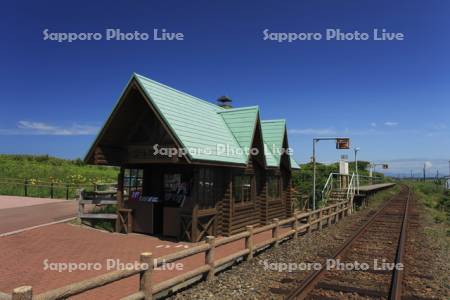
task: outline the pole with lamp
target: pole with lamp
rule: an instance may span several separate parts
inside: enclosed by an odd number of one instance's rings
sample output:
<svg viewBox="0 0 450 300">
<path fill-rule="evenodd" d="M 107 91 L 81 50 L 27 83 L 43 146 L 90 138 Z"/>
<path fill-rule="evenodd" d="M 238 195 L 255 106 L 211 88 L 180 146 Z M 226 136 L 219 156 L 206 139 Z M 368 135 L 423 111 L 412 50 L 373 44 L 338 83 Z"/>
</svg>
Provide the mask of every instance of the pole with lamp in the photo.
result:
<svg viewBox="0 0 450 300">
<path fill-rule="evenodd" d="M 323 138 L 313 138 L 313 155 L 312 159 L 313 163 L 313 210 L 317 209 L 316 208 L 316 145 L 319 141 L 324 140 L 332 140 L 336 141 L 336 149 L 349 149 L 350 147 L 350 139 L 348 138 L 328 137 L 325 137 Z"/>
<path fill-rule="evenodd" d="M 355 166 L 356 178 L 357 190 L 357 194 L 359 194 L 360 181 L 359 178 L 358 169 L 358 165 L 357 154 L 360 149 L 359 147 L 355 147 L 354 149 L 353 147 L 354 153 Z"/>
</svg>

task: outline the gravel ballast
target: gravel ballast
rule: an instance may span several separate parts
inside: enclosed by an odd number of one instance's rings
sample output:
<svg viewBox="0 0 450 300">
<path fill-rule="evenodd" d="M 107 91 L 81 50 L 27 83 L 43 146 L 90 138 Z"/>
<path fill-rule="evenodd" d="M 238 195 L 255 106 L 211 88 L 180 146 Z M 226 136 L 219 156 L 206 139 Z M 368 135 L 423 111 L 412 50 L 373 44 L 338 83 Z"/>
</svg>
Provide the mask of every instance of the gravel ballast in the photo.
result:
<svg viewBox="0 0 450 300">
<path fill-rule="evenodd" d="M 326 227 L 321 231 L 315 231 L 284 242 L 277 248 L 270 248 L 257 255 L 250 261 L 245 261 L 215 276 L 213 280 L 201 282 L 192 287 L 171 296 L 170 299 L 283 299 L 289 291 L 295 287 L 312 270 L 303 270 L 281 271 L 275 270 L 274 262 L 280 266 L 288 267 L 290 263 L 294 268 L 301 265 L 305 268 L 309 262 L 311 267 L 316 262 L 324 262 L 342 243 L 354 233 L 355 229 L 362 225 L 377 209 L 383 201 L 398 192 L 395 188 L 384 192 L 383 196 L 374 201 L 366 208 L 342 219 L 339 223 Z M 442 275 L 446 271 L 442 270 L 449 264 L 442 266 L 444 258 L 442 254 L 433 257 L 426 256 L 428 272 L 433 273 L 432 269 L 438 269 L 439 278 L 435 276 L 426 277 L 428 282 L 418 286 L 426 286 L 420 289 L 420 296 L 438 299 L 444 299 L 448 289 L 443 286 Z M 415 251 L 422 246 L 421 253 L 437 251 L 440 245 L 432 244 L 425 245 L 425 241 L 430 242 L 424 230 L 419 230 L 411 237 L 412 243 L 417 243 L 418 235 L 422 238 L 418 245 L 411 245 L 410 250 Z M 419 228 L 426 228 L 423 217 L 418 223 Z M 414 297 L 419 290 L 411 290 L 408 295 Z M 409 275 L 408 280 L 412 283 L 418 279 Z M 419 215 L 423 213 L 419 206 L 414 212 Z M 406 260 L 406 264 L 411 262 L 411 251 Z M 425 267 L 419 265 L 418 268 Z"/>
</svg>

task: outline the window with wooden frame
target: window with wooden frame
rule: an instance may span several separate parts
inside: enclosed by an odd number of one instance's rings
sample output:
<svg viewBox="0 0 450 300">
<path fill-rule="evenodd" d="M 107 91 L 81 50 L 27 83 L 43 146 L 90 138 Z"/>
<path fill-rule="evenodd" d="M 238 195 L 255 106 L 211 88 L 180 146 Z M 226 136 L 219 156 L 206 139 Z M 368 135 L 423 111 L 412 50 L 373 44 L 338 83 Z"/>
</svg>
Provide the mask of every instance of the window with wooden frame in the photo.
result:
<svg viewBox="0 0 450 300">
<path fill-rule="evenodd" d="M 268 200 L 280 200 L 281 198 L 281 180 L 280 176 L 268 176 L 267 179 L 267 192 Z"/>
<path fill-rule="evenodd" d="M 198 195 L 197 197 L 200 208 L 213 208 L 215 205 L 215 197 L 214 192 L 215 186 L 214 181 L 214 170 L 210 168 L 200 168 L 198 176 Z"/>
<path fill-rule="evenodd" d="M 129 200 L 140 200 L 138 199 L 142 196 L 143 184 L 143 169 L 125 169 L 124 172 L 124 196 Z"/>
<path fill-rule="evenodd" d="M 252 176 L 248 175 L 236 175 L 233 179 L 233 184 L 232 186 L 234 203 L 238 204 L 242 204 L 249 203 L 252 201 Z"/>
</svg>

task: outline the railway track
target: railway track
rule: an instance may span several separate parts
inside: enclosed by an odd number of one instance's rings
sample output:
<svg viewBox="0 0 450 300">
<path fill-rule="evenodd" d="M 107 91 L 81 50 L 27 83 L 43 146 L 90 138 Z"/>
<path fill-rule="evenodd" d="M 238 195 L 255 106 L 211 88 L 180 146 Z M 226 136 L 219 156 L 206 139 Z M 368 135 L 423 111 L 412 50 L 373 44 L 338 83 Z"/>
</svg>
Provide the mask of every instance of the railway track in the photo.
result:
<svg viewBox="0 0 450 300">
<path fill-rule="evenodd" d="M 319 299 L 323 300 L 334 299 L 401 299 L 403 274 L 402 266 L 408 223 L 408 214 L 411 198 L 411 190 L 406 186 L 402 186 L 401 192 L 386 203 L 349 237 L 339 249 L 323 263 L 322 268 L 309 274 L 299 285 L 288 293 L 285 299 Z"/>
</svg>

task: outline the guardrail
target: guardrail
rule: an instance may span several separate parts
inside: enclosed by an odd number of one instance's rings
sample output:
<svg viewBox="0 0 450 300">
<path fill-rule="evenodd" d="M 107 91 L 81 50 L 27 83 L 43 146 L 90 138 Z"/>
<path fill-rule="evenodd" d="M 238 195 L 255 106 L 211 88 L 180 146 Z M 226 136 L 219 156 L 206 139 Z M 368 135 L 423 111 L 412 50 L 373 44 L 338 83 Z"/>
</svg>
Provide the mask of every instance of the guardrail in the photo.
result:
<svg viewBox="0 0 450 300">
<path fill-rule="evenodd" d="M 274 218 L 273 223 L 260 227 L 247 226 L 244 232 L 231 236 L 217 239 L 213 236 L 208 236 L 205 242 L 191 248 L 153 259 L 152 253 L 146 252 L 141 254 L 139 267 L 134 269 L 114 271 L 49 291 L 33 296 L 32 286 L 24 286 L 14 289 L 11 300 L 29 300 L 33 299 L 46 300 L 64 299 L 135 275 L 140 275 L 139 291 L 124 298 L 128 300 L 135 299 L 153 299 L 156 295 L 166 291 L 170 291 L 189 280 L 197 281 L 202 279 L 211 280 L 217 272 L 241 260 L 251 260 L 256 253 L 270 247 L 277 247 L 282 242 L 290 238 L 297 238 L 300 233 L 308 233 L 315 229 L 320 230 L 326 225 L 336 223 L 346 215 L 350 213 L 351 207 L 348 201 L 343 201 L 329 206 L 306 212 L 296 212 L 293 217 L 281 220 Z M 205 255 L 205 264 L 194 269 L 154 285 L 151 279 L 151 275 L 155 267 L 160 267 L 164 264 L 170 263 L 202 253 Z M 223 258 L 215 259 L 215 250 L 220 247 L 242 239 L 245 239 L 245 248 Z M 271 238 L 257 244 L 254 243 L 254 236 L 267 231 L 271 232 Z M 288 227 L 288 231 L 282 233 L 280 229 Z"/>
</svg>

